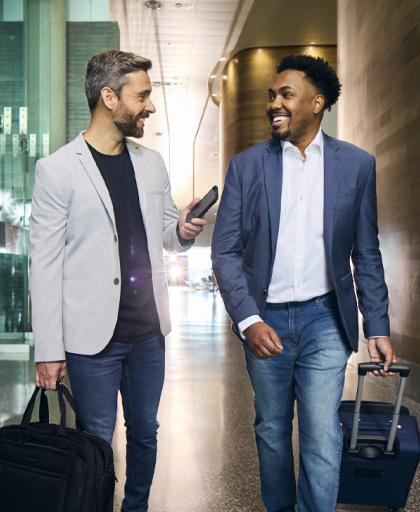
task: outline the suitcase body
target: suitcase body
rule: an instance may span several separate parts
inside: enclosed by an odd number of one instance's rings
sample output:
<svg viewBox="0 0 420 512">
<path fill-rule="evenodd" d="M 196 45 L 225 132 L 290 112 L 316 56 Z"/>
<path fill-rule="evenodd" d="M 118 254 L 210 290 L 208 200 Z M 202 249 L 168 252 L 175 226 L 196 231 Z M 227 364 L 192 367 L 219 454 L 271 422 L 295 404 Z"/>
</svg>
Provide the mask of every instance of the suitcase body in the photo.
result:
<svg viewBox="0 0 420 512">
<path fill-rule="evenodd" d="M 84 432 L 79 428 L 69 428 L 65 426 L 66 415 L 63 394 L 72 402 L 72 398 L 67 389 L 59 387 L 58 392 L 61 416 L 60 425 L 48 424 L 48 403 L 43 391 L 40 406 L 40 422 L 34 423 L 29 422 L 39 388 L 35 390 L 20 425 L 7 426 L 0 429 L 0 493 L 2 506 L 9 512 L 22 512 L 26 511 L 37 512 L 112 512 L 115 481 L 112 448 L 103 440 Z"/>
<path fill-rule="evenodd" d="M 338 498 L 338 503 L 386 506 L 396 510 L 405 506 L 411 484 L 420 458 L 420 444 L 418 428 L 416 418 L 410 415 L 407 407 L 400 407 L 396 415 L 394 405 L 380 402 L 363 402 L 359 401 L 359 410 L 360 416 L 357 421 L 358 427 L 356 446 L 351 447 L 352 434 L 355 423 L 355 409 L 357 409 L 357 401 L 342 401 L 339 412 L 343 433 L 343 450 L 340 474 L 340 484 Z M 391 439 L 390 448 L 388 444 L 393 420 L 395 425 L 395 440 Z M 401 401 L 403 389 L 400 385 L 399 395 Z M 361 392 L 358 395 L 361 400 Z"/>
</svg>

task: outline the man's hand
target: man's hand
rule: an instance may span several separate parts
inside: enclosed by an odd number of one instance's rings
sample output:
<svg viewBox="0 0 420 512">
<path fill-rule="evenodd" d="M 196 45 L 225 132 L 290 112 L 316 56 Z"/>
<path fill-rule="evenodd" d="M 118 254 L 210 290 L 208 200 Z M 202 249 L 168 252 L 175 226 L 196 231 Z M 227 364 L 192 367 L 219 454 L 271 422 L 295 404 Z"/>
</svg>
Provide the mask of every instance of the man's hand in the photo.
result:
<svg viewBox="0 0 420 512">
<path fill-rule="evenodd" d="M 64 361 L 55 361 L 53 362 L 38 362 L 36 365 L 36 370 L 35 381 L 37 386 L 43 388 L 52 390 L 56 390 L 56 384 L 57 380 L 61 380 L 67 375 L 66 362 Z"/>
<path fill-rule="evenodd" d="M 262 358 L 268 358 L 283 352 L 284 348 L 279 337 L 274 329 L 264 322 L 256 322 L 247 328 L 244 332 L 249 346 L 256 356 Z"/>
<path fill-rule="evenodd" d="M 180 213 L 178 224 L 179 236 L 184 240 L 191 240 L 198 236 L 203 230 L 203 226 L 207 224 L 206 220 L 199 218 L 195 218 L 191 220 L 191 223 L 186 222 L 186 218 L 188 213 L 198 204 L 201 198 L 197 197 Z"/>
<path fill-rule="evenodd" d="M 376 338 L 372 338 L 368 340 L 368 350 L 371 362 L 376 363 L 384 362 L 384 369 L 374 371 L 373 374 L 377 376 L 380 375 L 382 376 L 393 375 L 392 373 L 386 373 L 390 365 L 397 362 L 397 359 L 395 349 L 389 337 L 378 337 Z"/>
</svg>

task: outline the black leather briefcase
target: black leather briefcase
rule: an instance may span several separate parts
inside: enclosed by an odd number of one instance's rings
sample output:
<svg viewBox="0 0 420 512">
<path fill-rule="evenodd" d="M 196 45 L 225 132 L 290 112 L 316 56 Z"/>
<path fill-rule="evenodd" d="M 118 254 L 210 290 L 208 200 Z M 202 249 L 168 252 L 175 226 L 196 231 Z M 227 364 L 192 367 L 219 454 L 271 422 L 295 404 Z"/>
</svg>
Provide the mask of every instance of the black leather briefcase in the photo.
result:
<svg viewBox="0 0 420 512">
<path fill-rule="evenodd" d="M 112 447 L 105 441 L 84 431 L 76 415 L 76 428 L 66 427 L 66 404 L 64 398 L 74 411 L 73 397 L 63 383 L 57 382 L 57 392 L 61 419 L 58 425 L 49 423 L 48 400 L 42 389 L 39 410 L 39 422 L 30 422 L 40 388 L 35 389 L 19 425 L 6 426 L 0 429 L 0 508 L 8 512 L 112 512 L 115 482 Z"/>
</svg>

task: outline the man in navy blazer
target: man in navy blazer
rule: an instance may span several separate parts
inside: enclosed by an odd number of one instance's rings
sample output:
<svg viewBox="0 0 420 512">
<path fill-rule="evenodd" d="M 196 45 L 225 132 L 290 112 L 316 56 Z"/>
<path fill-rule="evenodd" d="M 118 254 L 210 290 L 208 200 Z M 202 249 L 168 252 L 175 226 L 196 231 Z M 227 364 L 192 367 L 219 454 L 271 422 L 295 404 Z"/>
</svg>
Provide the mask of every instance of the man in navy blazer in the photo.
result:
<svg viewBox="0 0 420 512">
<path fill-rule="evenodd" d="M 280 62 L 274 82 L 268 91 L 267 114 L 272 127 L 272 140 L 258 144 L 235 156 L 230 162 L 213 237 L 212 252 L 213 267 L 226 308 L 243 343 L 247 367 L 255 395 L 256 420 L 254 424 L 259 458 L 262 496 L 267 512 L 293 512 L 297 501 L 300 512 L 333 512 L 335 508 L 338 486 L 342 439 L 338 415 L 348 357 L 358 348 L 358 305 L 364 320 L 363 325 L 371 361 L 385 363 L 385 371 L 396 358 L 389 336 L 388 297 L 378 239 L 374 157 L 359 148 L 326 135 L 320 127 L 324 111 L 337 101 L 341 87 L 335 72 L 324 59 L 301 55 L 287 57 Z M 295 399 L 299 420 L 300 473 L 296 490 L 291 436 Z"/>
</svg>

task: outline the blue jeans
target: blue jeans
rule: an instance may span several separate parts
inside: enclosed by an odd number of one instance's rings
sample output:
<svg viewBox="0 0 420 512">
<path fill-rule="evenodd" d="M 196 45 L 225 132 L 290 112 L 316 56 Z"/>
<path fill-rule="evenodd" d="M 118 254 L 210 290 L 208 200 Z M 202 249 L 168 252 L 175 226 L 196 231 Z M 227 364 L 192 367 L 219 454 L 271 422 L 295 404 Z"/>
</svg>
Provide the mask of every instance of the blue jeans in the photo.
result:
<svg viewBox="0 0 420 512">
<path fill-rule="evenodd" d="M 245 342 L 244 347 L 247 366 L 255 396 L 256 419 L 254 424 L 259 458 L 262 498 L 268 512 L 292 512 L 297 501 L 299 512 L 334 512 L 338 489 L 342 444 L 342 434 L 338 414 L 338 410 L 343 390 L 346 364 L 351 352 L 339 320 L 334 292 L 307 301 L 267 305 L 264 315 L 265 322 L 275 329 L 282 341 L 284 348 L 283 353 L 267 359 L 257 358 Z M 292 426 L 295 399 L 297 404 L 299 431 L 300 466 L 298 488 L 296 492 L 292 446 Z"/>
<path fill-rule="evenodd" d="M 139 343 L 124 343 L 112 342 L 101 352 L 92 356 L 67 353 L 66 357 L 70 382 L 80 420 L 87 431 L 104 439 L 111 444 L 116 422 L 118 389 L 121 392 L 127 437 L 125 498 L 124 496 L 121 512 L 146 512 L 148 508 L 148 499 L 156 462 L 157 440 L 157 413 L 164 379 L 165 357 L 165 342 L 163 337 L 158 336 Z"/>
</svg>

